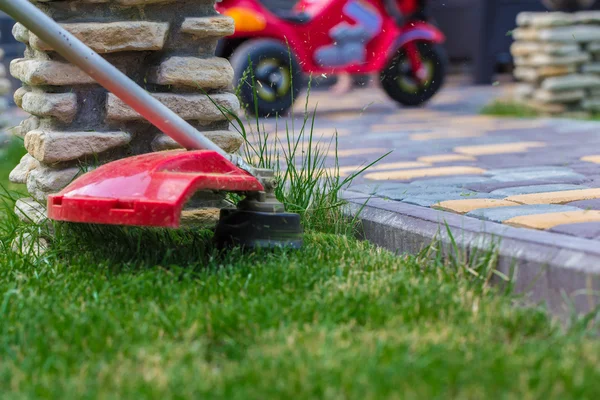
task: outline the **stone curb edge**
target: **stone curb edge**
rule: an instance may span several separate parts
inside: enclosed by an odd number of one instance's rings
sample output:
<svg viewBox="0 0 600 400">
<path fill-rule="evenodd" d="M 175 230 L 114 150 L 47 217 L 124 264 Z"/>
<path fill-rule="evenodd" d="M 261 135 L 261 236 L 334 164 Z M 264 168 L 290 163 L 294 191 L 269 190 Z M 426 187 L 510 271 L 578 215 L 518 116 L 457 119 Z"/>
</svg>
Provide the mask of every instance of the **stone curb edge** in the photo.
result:
<svg viewBox="0 0 600 400">
<path fill-rule="evenodd" d="M 447 231 L 447 226 L 460 249 L 467 252 L 496 250 L 498 258 L 497 270 L 507 276 L 512 276 L 516 293 L 525 294 L 529 302 L 545 304 L 550 312 L 563 317 L 574 310 L 579 313 L 590 312 L 600 301 L 600 245 L 595 241 L 549 232 L 517 228 L 442 211 L 374 197 L 370 198 L 360 193 L 345 191 L 340 196 L 347 201 L 346 213 L 353 216 L 358 214 L 362 223 L 361 234 L 363 238 L 378 246 L 399 253 L 416 254 L 435 240 L 439 240 L 447 252 L 453 245 Z M 501 278 L 495 278 L 495 283 L 502 283 Z"/>
</svg>

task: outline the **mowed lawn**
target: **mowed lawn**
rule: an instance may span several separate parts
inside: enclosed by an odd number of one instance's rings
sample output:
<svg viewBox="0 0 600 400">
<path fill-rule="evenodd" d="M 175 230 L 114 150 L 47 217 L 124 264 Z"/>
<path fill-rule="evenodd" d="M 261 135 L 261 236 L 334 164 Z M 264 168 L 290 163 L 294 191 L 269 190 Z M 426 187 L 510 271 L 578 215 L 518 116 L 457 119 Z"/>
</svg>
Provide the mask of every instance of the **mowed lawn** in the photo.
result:
<svg viewBox="0 0 600 400">
<path fill-rule="evenodd" d="M 542 308 L 524 307 L 518 296 L 489 286 L 493 256 L 486 254 L 466 265 L 437 258 L 434 246 L 419 256 L 398 256 L 345 236 L 308 232 L 304 250 L 245 253 L 238 250 L 222 253 L 211 247 L 210 232 L 174 231 L 58 226 L 55 247 L 42 257 L 24 257 L 14 253 L 9 244 L 24 228 L 7 212 L 0 223 L 2 249 L 0 263 L 0 399 L 47 398 L 74 399 L 87 398 L 195 398 L 252 399 L 283 398 L 378 399 L 435 398 L 594 399 L 600 392 L 600 345 L 596 338 L 595 316 L 573 320 L 564 326 L 551 319 Z M 9 169 L 1 166 L 3 183 Z"/>
</svg>

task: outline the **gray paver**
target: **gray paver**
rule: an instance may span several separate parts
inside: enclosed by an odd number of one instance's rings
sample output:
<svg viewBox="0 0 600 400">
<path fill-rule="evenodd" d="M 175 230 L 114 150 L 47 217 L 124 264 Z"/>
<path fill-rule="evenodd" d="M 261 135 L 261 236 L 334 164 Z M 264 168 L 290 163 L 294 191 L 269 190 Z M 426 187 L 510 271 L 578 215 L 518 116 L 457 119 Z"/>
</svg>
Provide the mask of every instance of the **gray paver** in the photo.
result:
<svg viewBox="0 0 600 400">
<path fill-rule="evenodd" d="M 521 172 L 493 175 L 493 179 L 500 181 L 510 182 L 510 180 L 514 182 L 528 180 L 538 180 L 540 179 L 551 180 L 556 178 L 569 179 L 574 183 L 586 182 L 586 178 L 584 175 L 572 172 L 562 171 L 555 171 L 549 170 L 547 171 L 539 171 Z"/>
<path fill-rule="evenodd" d="M 469 184 L 465 186 L 465 190 L 466 189 L 478 192 L 492 192 L 500 189 L 526 186 L 545 185 L 549 184 L 550 180 L 540 180 L 514 181 L 504 182 L 493 180 L 491 180 L 486 182 L 480 183 Z M 571 180 L 567 178 L 567 179 L 558 178 L 551 181 L 554 184 L 572 184 Z"/>
<path fill-rule="evenodd" d="M 600 237 L 600 222 L 588 222 L 584 223 L 580 223 L 560 225 L 552 228 L 551 227 L 550 231 L 589 239 L 595 239 Z"/>
<path fill-rule="evenodd" d="M 377 191 L 376 194 L 381 197 L 386 197 L 395 200 L 402 200 L 409 197 L 415 197 L 434 196 L 437 198 L 443 198 L 446 196 L 456 195 L 461 196 L 475 195 L 475 192 L 457 187 L 439 186 L 420 186 L 402 185 L 401 187 L 385 190 Z"/>
<path fill-rule="evenodd" d="M 491 192 L 491 194 L 504 196 L 506 197 L 516 195 L 520 195 L 538 193 L 554 192 L 563 191 L 584 189 L 588 189 L 588 187 L 583 185 L 561 184 L 545 184 L 543 185 L 534 185 L 524 186 L 510 187 L 496 190 Z"/>
<path fill-rule="evenodd" d="M 385 182 L 387 183 L 379 183 L 359 184 L 350 186 L 347 190 L 349 191 L 363 193 L 373 195 L 378 192 L 394 189 L 399 190 L 403 188 L 413 188 L 409 184 L 397 183 L 391 183 Z"/>
<path fill-rule="evenodd" d="M 466 214 L 468 216 L 494 222 L 502 222 L 515 217 L 526 215 L 530 215 L 550 213 L 573 211 L 579 210 L 578 208 L 570 206 L 556 205 L 522 205 L 520 206 L 515 206 L 492 208 L 475 210 Z"/>
<path fill-rule="evenodd" d="M 582 200 L 569 203 L 567 205 L 580 208 L 580 209 L 587 210 L 600 210 L 600 199 L 591 199 L 589 200 Z"/>
<path fill-rule="evenodd" d="M 416 180 L 410 183 L 411 185 L 422 186 L 451 186 L 463 188 L 471 184 L 489 182 L 493 180 L 487 177 L 468 175 L 463 176 L 455 176 L 444 178 L 437 178 Z"/>
</svg>

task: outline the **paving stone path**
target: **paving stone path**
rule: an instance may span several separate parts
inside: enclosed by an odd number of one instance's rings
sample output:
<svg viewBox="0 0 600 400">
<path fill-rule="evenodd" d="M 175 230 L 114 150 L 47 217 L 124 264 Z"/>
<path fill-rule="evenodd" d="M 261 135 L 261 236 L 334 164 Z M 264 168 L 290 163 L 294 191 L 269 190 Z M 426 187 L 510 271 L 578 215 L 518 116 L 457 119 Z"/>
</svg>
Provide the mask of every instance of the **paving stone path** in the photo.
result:
<svg viewBox="0 0 600 400">
<path fill-rule="evenodd" d="M 316 109 L 315 134 L 327 143 L 337 133 L 339 142 L 338 155 L 342 175 L 350 174 L 384 154 L 392 152 L 376 165 L 360 175 L 350 189 L 354 192 L 425 207 L 440 209 L 480 219 L 528 229 L 547 230 L 584 238 L 600 240 L 600 122 L 562 119 L 530 119 L 498 118 L 481 115 L 477 111 L 503 89 L 495 87 L 467 87 L 458 85 L 446 88 L 427 107 L 414 109 L 399 108 L 376 89 L 364 89 L 336 98 L 326 92 L 313 92 L 308 102 L 308 109 Z M 277 122 L 270 120 L 261 121 L 268 132 L 277 132 L 280 141 L 286 124 L 292 124 L 292 116 Z M 296 111 L 301 114 L 304 104 L 297 104 Z M 333 163 L 334 151 L 330 151 L 329 162 Z M 297 131 L 300 121 L 293 121 Z"/>
</svg>

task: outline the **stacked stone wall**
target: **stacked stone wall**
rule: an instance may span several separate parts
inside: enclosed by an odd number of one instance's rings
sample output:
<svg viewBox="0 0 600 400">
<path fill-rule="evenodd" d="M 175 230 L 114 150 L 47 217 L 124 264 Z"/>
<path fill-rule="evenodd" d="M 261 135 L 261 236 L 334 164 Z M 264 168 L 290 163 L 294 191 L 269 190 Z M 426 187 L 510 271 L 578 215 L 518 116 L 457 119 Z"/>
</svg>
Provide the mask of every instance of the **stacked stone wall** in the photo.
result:
<svg viewBox="0 0 600 400">
<path fill-rule="evenodd" d="M 513 32 L 514 42 L 511 49 L 515 64 L 514 76 L 524 83 L 515 90 L 516 99 L 545 114 L 560 115 L 575 113 L 579 115 L 585 115 L 600 112 L 600 12 L 588 11 L 576 13 L 548 12 L 532 13 L 527 11 L 517 16 L 517 28 Z"/>
<path fill-rule="evenodd" d="M 163 103 L 200 130 L 228 152 L 236 152 L 242 143 L 242 138 L 230 128 L 229 122 L 205 94 L 221 106 L 234 110 L 239 108 L 238 100 L 231 90 L 233 72 L 228 60 L 214 57 L 217 41 L 235 30 L 233 20 L 217 13 L 214 8 L 214 0 L 48 0 L 34 3 L 69 31 L 147 90 Z M 67 62 L 41 39 L 17 22 L 12 31 L 16 39 L 26 44 L 25 57 L 12 61 L 10 73 L 24 84 L 14 94 L 15 103 L 32 116 L 22 122 L 16 133 L 22 137 L 28 153 L 11 173 L 10 178 L 14 183 L 24 183 L 33 198 L 44 203 L 48 194 L 58 191 L 69 183 L 84 169 L 119 158 L 143 153 L 178 148 L 178 144 L 151 125 L 114 95 L 108 92 L 75 66 Z"/>
</svg>

